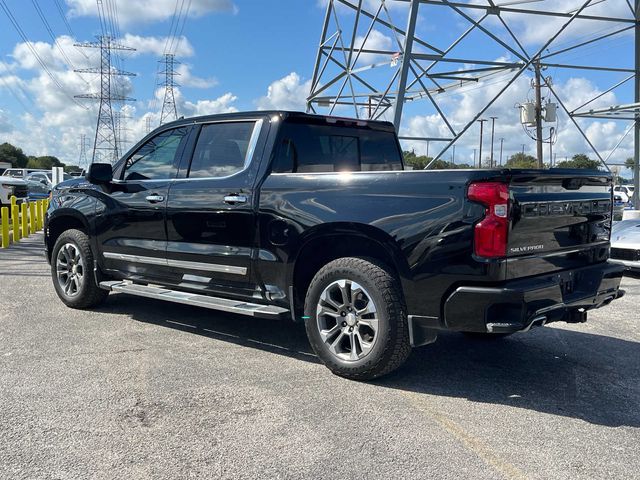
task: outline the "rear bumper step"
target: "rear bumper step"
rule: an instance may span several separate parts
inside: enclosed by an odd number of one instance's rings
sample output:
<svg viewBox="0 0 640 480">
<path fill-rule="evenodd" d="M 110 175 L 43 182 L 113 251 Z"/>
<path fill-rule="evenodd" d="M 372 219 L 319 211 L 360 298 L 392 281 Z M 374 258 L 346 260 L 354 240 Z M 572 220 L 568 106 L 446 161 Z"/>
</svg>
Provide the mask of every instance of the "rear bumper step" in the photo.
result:
<svg viewBox="0 0 640 480">
<path fill-rule="evenodd" d="M 167 301 L 232 313 L 262 318 L 277 319 L 288 318 L 289 314 L 289 310 L 281 307 L 251 303 L 223 298 L 214 297 L 167 289 L 162 287 L 136 284 L 126 281 L 104 281 L 100 283 L 100 287 L 106 290 L 149 298 Z"/>
</svg>

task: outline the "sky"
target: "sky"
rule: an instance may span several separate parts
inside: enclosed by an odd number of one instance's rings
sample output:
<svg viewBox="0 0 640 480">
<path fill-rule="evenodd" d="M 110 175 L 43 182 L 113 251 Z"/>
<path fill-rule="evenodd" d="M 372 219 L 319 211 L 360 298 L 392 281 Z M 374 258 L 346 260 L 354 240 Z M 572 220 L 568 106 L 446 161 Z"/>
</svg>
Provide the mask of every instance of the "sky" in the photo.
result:
<svg viewBox="0 0 640 480">
<path fill-rule="evenodd" d="M 159 123 L 164 90 L 159 83 L 160 57 L 168 49 L 176 54 L 178 72 L 176 94 L 178 114 L 188 116 L 258 109 L 306 109 L 327 0 L 104 0 L 103 5 L 117 15 L 117 25 L 118 42 L 137 50 L 124 52 L 114 66 L 136 74 L 119 81 L 120 91 L 137 100 L 115 107 L 122 112 L 127 148 L 145 135 L 148 122 L 155 128 Z M 77 47 L 73 44 L 94 42 L 102 30 L 96 0 L 0 0 L 0 143 L 9 141 L 31 155 L 55 155 L 66 163 L 78 164 L 81 135 L 86 135 L 90 158 L 97 115 L 97 102 L 73 97 L 78 94 L 99 92 L 98 75 L 73 72 L 77 69 L 91 69 L 99 65 L 99 50 Z M 520 126 L 518 105 L 532 98 L 531 72 L 525 72 L 486 112 L 483 117 L 497 116 L 494 142 L 496 161 L 501 138 L 504 159 L 516 152 L 534 153 L 535 146 Z M 514 73 L 506 72 L 460 86 L 445 81 L 447 88 L 433 98 L 454 129 L 459 132 L 507 82 Z M 450 52 L 450 56 L 470 61 L 444 65 L 440 71 L 474 68 L 472 60 L 515 62 L 513 41 L 494 14 L 481 24 L 505 42 L 501 45 L 484 32 L 476 30 Z M 543 74 L 552 78 L 552 86 L 570 110 L 600 94 L 630 74 L 622 72 L 604 73 L 581 69 L 548 68 Z M 633 35 L 628 31 L 555 57 L 553 62 L 578 65 L 604 65 L 628 68 L 633 66 Z M 447 7 L 421 5 L 416 35 L 443 51 L 469 26 L 469 21 Z M 622 139 L 620 147 L 611 154 L 611 163 L 622 163 L 631 154 L 633 135 L 623 138 L 629 122 L 585 119 L 578 122 L 603 157 L 608 156 Z M 449 136 L 445 122 L 428 98 L 406 103 L 400 134 L 419 137 Z M 537 51 L 566 21 L 549 17 L 503 14 L 503 18 L 529 53 Z M 554 149 L 557 161 L 581 152 L 597 158 L 561 107 L 555 128 L 558 134 Z M 625 25 L 582 20 L 575 22 L 547 49 L 548 53 L 618 30 Z M 377 66 L 360 74 L 379 89 L 385 89 L 398 68 L 387 55 L 362 55 L 356 67 Z M 456 144 L 455 158 L 452 148 L 442 158 L 471 164 L 479 146 L 479 124 L 472 124 Z M 398 33 L 377 23 L 363 46 L 369 50 L 396 50 Z M 627 0 L 594 1 L 587 13 L 631 18 Z M 592 108 L 633 102 L 632 81 L 592 102 Z M 385 18 L 404 27 L 408 14 L 407 1 L 386 0 Z M 351 32 L 354 20 L 352 9 L 338 8 L 336 17 L 343 31 Z M 527 4 L 528 9 L 559 10 L 557 0 L 545 0 Z M 402 146 L 426 154 L 427 142 L 411 141 Z M 360 21 L 356 42 L 362 42 L 371 22 Z M 338 107 L 333 114 L 347 116 L 364 115 L 347 107 Z M 490 150 L 490 123 L 485 124 L 484 159 Z M 569 13 L 583 2 L 562 0 L 562 10 Z M 375 13 L 381 0 L 364 0 L 364 8 Z M 430 142 L 430 156 L 438 152 L 445 143 Z M 328 66 L 319 86 L 338 71 Z M 467 10 L 469 18 L 478 18 L 479 12 Z M 175 12 L 184 11 L 176 26 Z M 464 0 L 464 3 L 486 3 L 481 0 Z M 328 32 L 338 29 L 331 21 Z"/>
</svg>

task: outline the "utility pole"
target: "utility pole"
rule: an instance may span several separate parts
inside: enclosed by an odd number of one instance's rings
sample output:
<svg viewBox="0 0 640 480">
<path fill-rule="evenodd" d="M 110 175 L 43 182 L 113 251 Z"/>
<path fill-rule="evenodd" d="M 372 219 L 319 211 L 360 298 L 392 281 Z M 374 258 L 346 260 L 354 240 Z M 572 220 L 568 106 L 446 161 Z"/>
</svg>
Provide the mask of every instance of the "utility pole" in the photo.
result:
<svg viewBox="0 0 640 480">
<path fill-rule="evenodd" d="M 524 157 L 525 148 L 525 144 L 522 144 L 522 154 Z"/>
<path fill-rule="evenodd" d="M 113 102 L 135 101 L 133 99 L 114 92 L 112 85 L 112 77 L 123 76 L 135 76 L 135 74 L 112 68 L 112 51 L 135 51 L 135 49 L 114 42 L 113 38 L 106 35 L 98 36 L 98 42 L 74 44 L 78 47 L 99 49 L 101 56 L 100 67 L 74 70 L 79 73 L 92 73 L 100 75 L 100 92 L 76 95 L 76 98 L 99 100 L 99 109 L 92 156 L 92 163 L 96 161 L 114 163 L 119 159 L 119 154 L 117 137 L 112 106 Z"/>
<path fill-rule="evenodd" d="M 482 168 L 482 159 L 483 139 L 483 133 L 484 123 L 488 121 L 485 119 L 479 119 L 478 121 L 480 124 L 480 136 L 479 155 L 478 168 Z"/>
<path fill-rule="evenodd" d="M 456 147 L 457 146 L 453 145 L 452 150 L 452 164 L 455 164 L 455 151 Z"/>
<path fill-rule="evenodd" d="M 552 127 L 550 129 L 550 135 L 549 148 L 550 158 L 549 156 L 550 161 L 550 165 L 551 169 L 554 165 L 553 160 L 553 136 L 556 128 Z"/>
<path fill-rule="evenodd" d="M 475 168 L 476 161 L 476 157 L 477 149 L 473 149 L 473 165 Z"/>
<path fill-rule="evenodd" d="M 174 87 L 180 86 L 175 83 L 175 76 L 180 75 L 175 70 L 175 65 L 180 63 L 175 60 L 175 54 L 164 53 L 164 58 L 160 62 L 164 64 L 164 71 L 160 72 L 165 74 L 164 87 L 164 97 L 161 111 L 160 124 L 161 125 L 169 121 L 177 120 L 178 116 L 174 93 Z"/>
<path fill-rule="evenodd" d="M 495 164 L 494 159 L 494 144 L 495 126 L 495 122 L 498 117 L 493 116 L 491 117 L 490 117 L 492 121 L 491 142 L 490 164 L 490 168 L 493 168 Z"/>
<path fill-rule="evenodd" d="M 500 161 L 499 165 L 502 166 L 503 162 L 503 150 L 504 138 L 501 138 L 500 141 Z"/>
<path fill-rule="evenodd" d="M 542 80 L 540 59 L 537 58 L 533 63 L 535 74 L 535 82 L 534 86 L 535 92 L 535 106 L 536 128 L 537 159 L 539 168 L 543 168 L 543 141 L 542 134 L 543 136 L 542 125 L 542 98 L 541 96 Z"/>
</svg>

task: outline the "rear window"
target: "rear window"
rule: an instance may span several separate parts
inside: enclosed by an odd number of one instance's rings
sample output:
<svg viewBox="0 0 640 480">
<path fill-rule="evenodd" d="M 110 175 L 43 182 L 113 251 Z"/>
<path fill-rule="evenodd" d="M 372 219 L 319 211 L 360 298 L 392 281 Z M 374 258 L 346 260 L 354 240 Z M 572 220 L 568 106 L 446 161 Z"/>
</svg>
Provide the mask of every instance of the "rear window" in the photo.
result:
<svg viewBox="0 0 640 480">
<path fill-rule="evenodd" d="M 390 132 L 376 131 L 360 128 L 339 127 L 328 125 L 315 125 L 291 123 L 285 123 L 282 128 L 273 166 L 273 173 L 307 173 L 357 171 L 382 171 L 403 170 L 402 157 L 394 134 Z"/>
</svg>

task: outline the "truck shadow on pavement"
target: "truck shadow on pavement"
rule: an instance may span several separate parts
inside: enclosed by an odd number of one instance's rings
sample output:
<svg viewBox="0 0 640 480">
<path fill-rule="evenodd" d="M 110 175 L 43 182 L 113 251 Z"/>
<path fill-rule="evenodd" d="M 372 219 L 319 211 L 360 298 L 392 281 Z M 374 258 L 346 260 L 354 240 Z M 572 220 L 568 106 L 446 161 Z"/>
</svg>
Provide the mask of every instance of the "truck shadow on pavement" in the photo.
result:
<svg viewBox="0 0 640 480">
<path fill-rule="evenodd" d="M 464 398 L 474 402 L 491 403 L 584 420 L 590 423 L 614 427 L 623 426 L 640 427 L 640 344 L 611 337 L 548 327 L 500 340 L 475 340 L 456 333 L 442 333 L 436 343 L 414 350 L 404 367 L 392 374 L 372 382 L 380 387 L 431 395 Z M 198 308 L 127 296 L 112 294 L 106 304 L 98 310 L 131 316 L 135 320 L 192 333 L 309 362 L 320 363 L 308 345 L 303 324 L 266 320 L 220 313 Z"/>
</svg>

